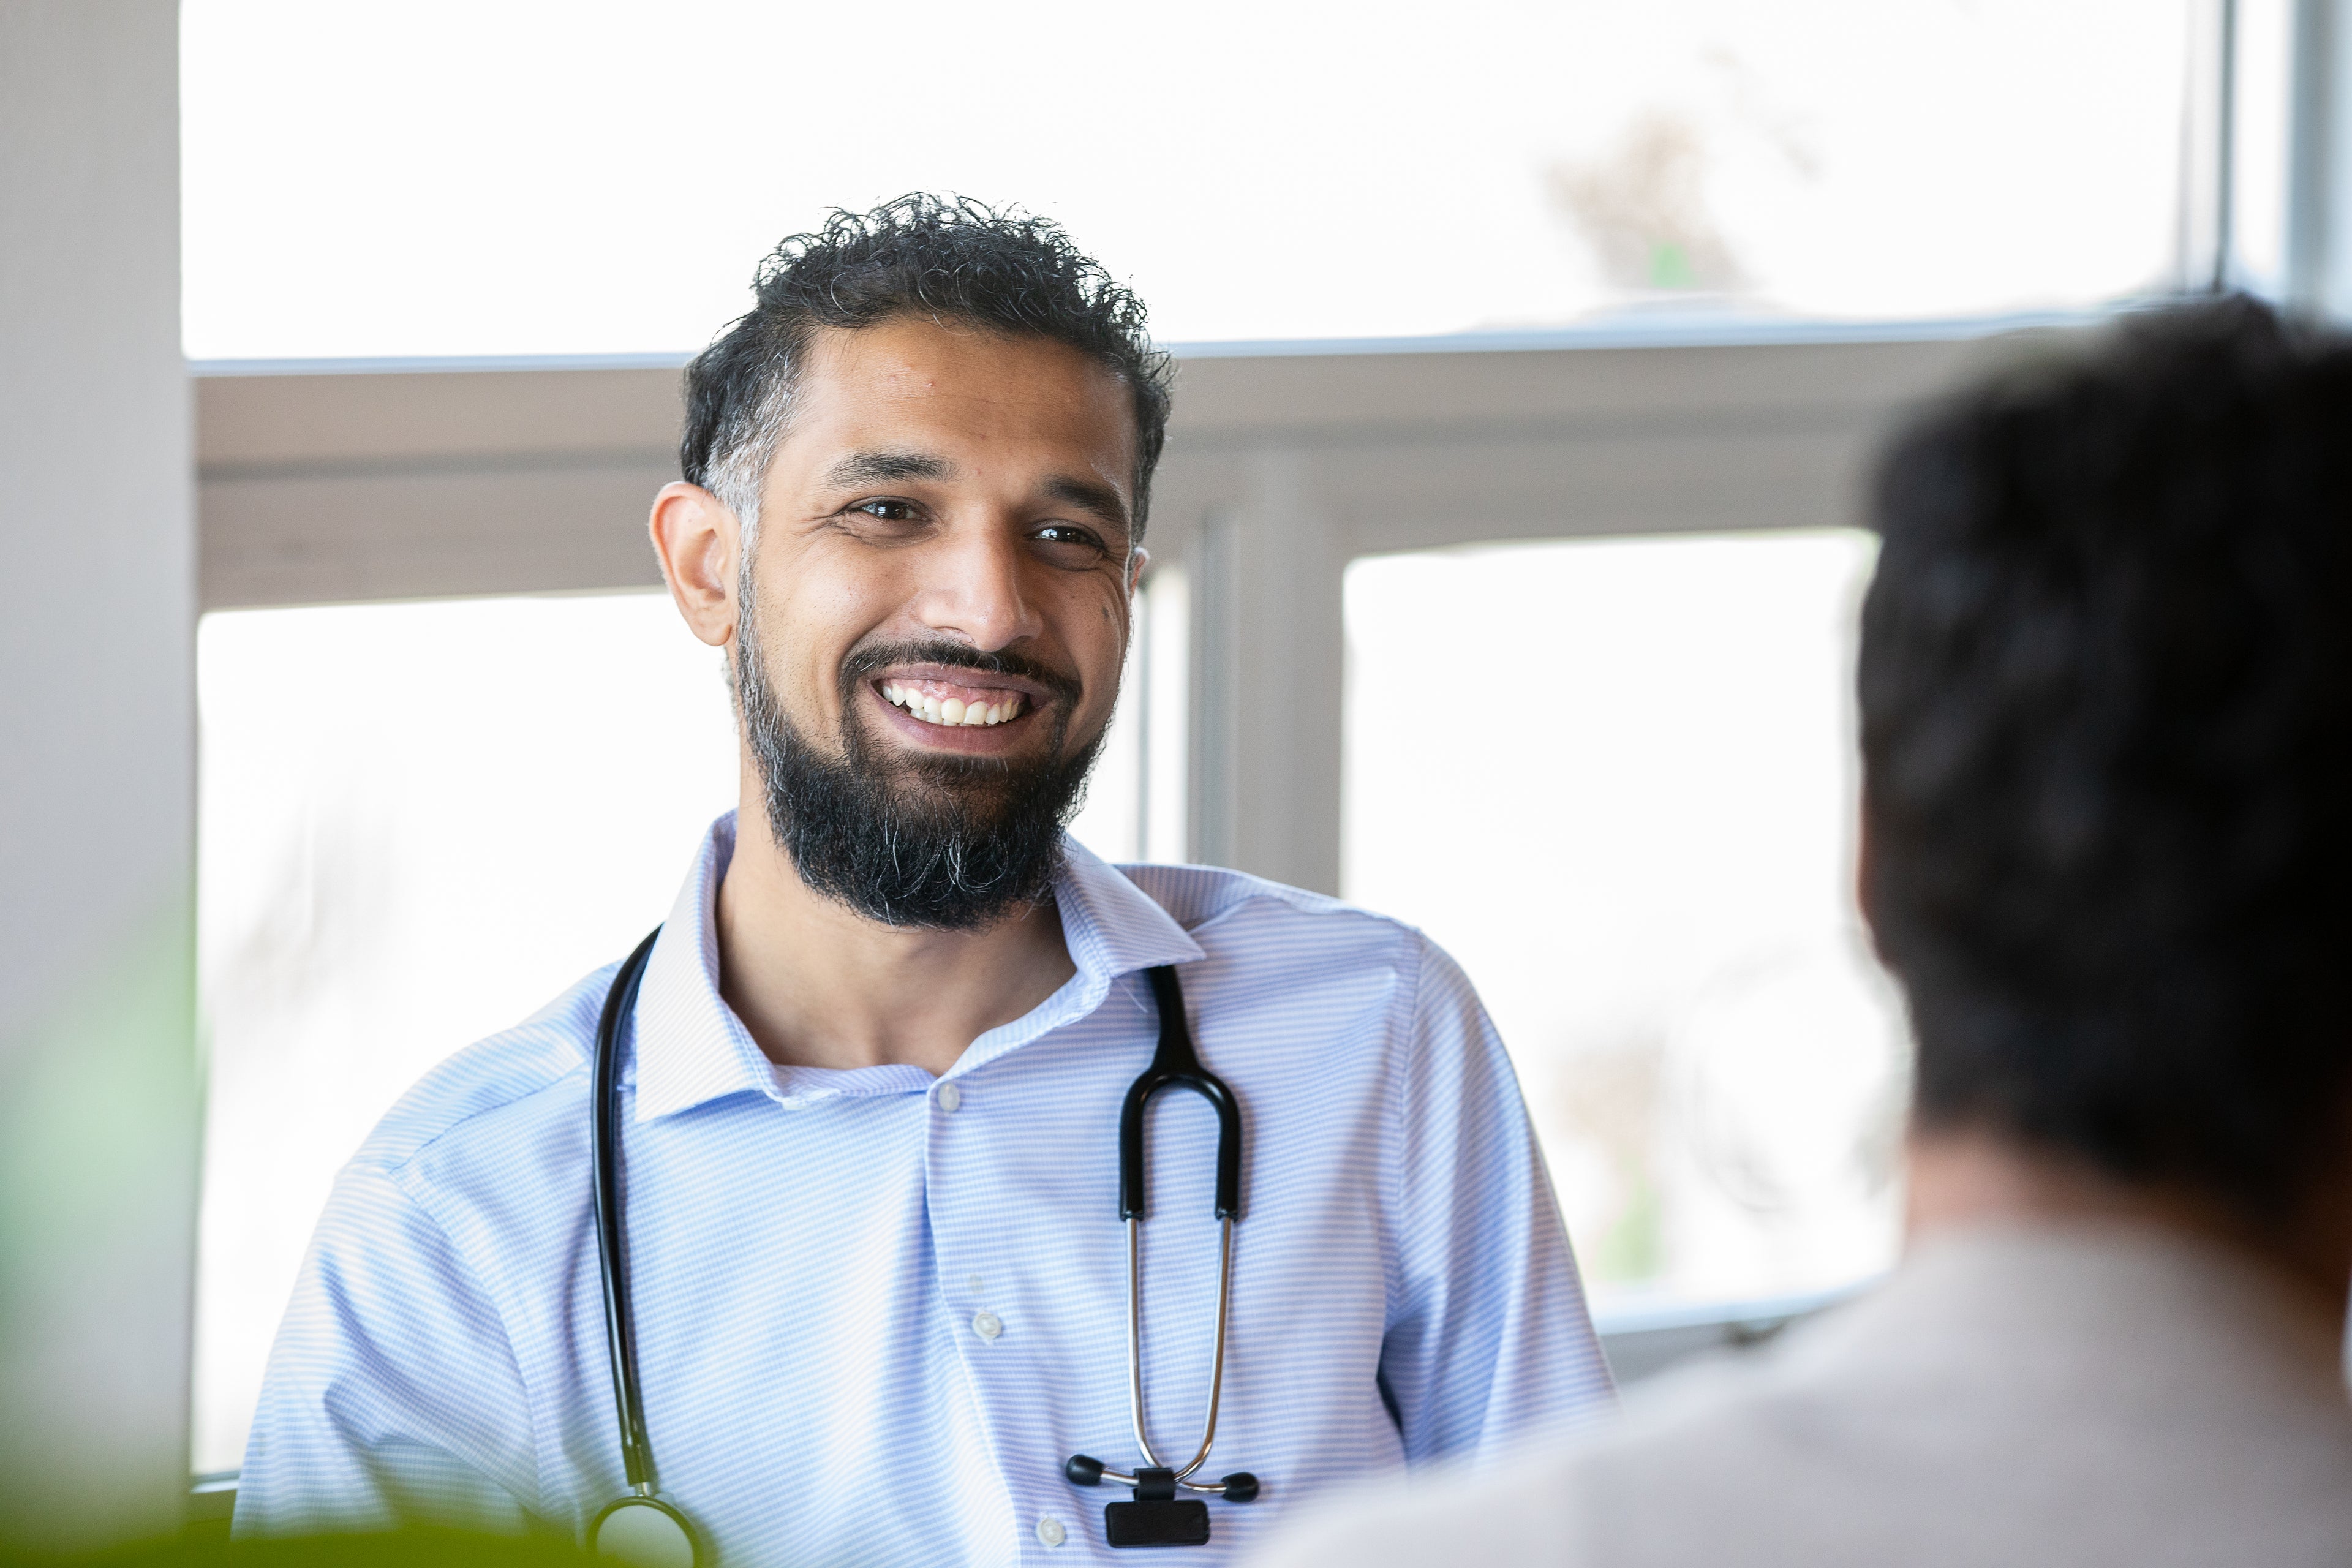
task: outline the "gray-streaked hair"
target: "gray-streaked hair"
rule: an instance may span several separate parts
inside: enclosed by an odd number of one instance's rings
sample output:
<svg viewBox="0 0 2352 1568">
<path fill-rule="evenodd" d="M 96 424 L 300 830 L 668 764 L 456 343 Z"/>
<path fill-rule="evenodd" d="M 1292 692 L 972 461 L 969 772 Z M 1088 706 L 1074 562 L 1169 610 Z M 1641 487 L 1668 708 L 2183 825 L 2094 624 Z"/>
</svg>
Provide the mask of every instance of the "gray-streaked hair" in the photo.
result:
<svg viewBox="0 0 2352 1568">
<path fill-rule="evenodd" d="M 761 485 L 791 416 L 793 392 L 814 328 L 865 328 L 907 315 L 964 322 L 1008 334 L 1045 338 L 1076 349 L 1117 375 L 1130 394 L 1136 427 L 1134 537 L 1140 540 L 1171 403 L 1172 363 L 1150 343 L 1144 305 L 1051 221 L 966 200 L 915 193 L 861 215 L 836 210 L 819 231 L 789 237 L 761 264 L 755 279 L 756 304 L 688 366 L 680 463 L 683 478 L 714 493 L 741 521 L 747 546 L 757 531 Z"/>
</svg>

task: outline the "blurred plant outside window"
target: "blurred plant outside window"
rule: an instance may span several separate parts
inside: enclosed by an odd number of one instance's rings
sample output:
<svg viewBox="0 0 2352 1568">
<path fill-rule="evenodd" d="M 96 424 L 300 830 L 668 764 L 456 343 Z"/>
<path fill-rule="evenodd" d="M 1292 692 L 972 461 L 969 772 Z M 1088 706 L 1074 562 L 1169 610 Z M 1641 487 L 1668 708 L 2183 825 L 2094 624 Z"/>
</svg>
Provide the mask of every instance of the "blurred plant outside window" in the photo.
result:
<svg viewBox="0 0 2352 1568">
<path fill-rule="evenodd" d="M 667 353 L 697 348 L 745 307 L 752 264 L 785 235 L 914 189 L 956 192 L 1052 216 L 1146 298 L 1162 342 L 1386 336 L 1545 327 L 1661 307 L 1714 316 L 1916 319 L 2089 305 L 2168 283 L 2179 271 L 2193 0 L 1687 0 L 1638 6 L 1610 0 L 1387 0 L 1339 10 L 1303 0 L 1208 0 L 1174 9 L 909 0 L 879 46 L 862 10 L 765 0 L 412 0 L 399 6 L 289 0 L 188 0 L 184 10 L 185 342 L 193 358 Z M 2247 166 L 2244 233 L 2257 251 L 2271 244 L 2273 169 Z M 2283 100 L 2275 70 L 2247 77 L 2256 162 Z M 2243 0 L 2252 59 L 2281 27 L 2285 0 Z"/>
<path fill-rule="evenodd" d="M 666 918 L 705 826 L 737 800 L 737 748 L 719 655 L 691 637 L 665 594 L 632 592 L 214 613 L 200 623 L 199 970 L 211 1064 L 198 1278 L 194 1467 L 200 1474 L 238 1466 L 270 1342 L 331 1182 L 378 1119 L 417 1078 L 457 1049 L 520 1022 Z M 1160 836 L 1182 833 L 1182 797 L 1151 805 L 1142 773 L 1182 775 L 1181 740 L 1164 737 L 1149 761 L 1131 711 L 1144 659 L 1139 654 L 1074 832 L 1108 858 L 1136 859 L 1146 813 Z M 1182 712 L 1181 635 L 1137 638 L 1159 657 L 1151 672 L 1166 711 Z"/>
<path fill-rule="evenodd" d="M 1834 532 L 1481 546 L 1360 559 L 1347 572 L 1343 876 L 1348 898 L 1418 924 L 1459 961 L 1481 992 L 1513 1056 L 1588 1282 L 1603 1321 L 1648 1309 L 1801 1295 L 1853 1283 L 1892 1261 L 1898 1204 L 1894 1180 L 1907 1060 L 1899 1000 L 1868 952 L 1851 894 L 1856 779 L 1850 680 L 1854 615 L 1874 552 L 1868 534 Z"/>
</svg>

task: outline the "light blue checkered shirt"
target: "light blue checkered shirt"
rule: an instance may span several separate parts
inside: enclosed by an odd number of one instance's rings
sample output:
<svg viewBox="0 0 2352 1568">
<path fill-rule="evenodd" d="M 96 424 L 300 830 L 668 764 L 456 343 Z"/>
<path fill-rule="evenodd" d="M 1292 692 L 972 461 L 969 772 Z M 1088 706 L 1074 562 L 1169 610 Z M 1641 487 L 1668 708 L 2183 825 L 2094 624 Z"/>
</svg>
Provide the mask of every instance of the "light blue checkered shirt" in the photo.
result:
<svg viewBox="0 0 2352 1568">
<path fill-rule="evenodd" d="M 719 995 L 714 900 L 735 842 L 731 814 L 711 828 L 645 973 L 623 1084 L 626 1207 L 639 1360 L 659 1481 L 727 1564 L 1003 1564 L 1106 1559 L 1101 1507 L 1125 1489 L 1075 1488 L 1060 1467 L 1076 1451 L 1130 1469 L 1123 1226 L 1117 1214 L 1117 1127 L 1123 1094 L 1157 1047 L 1148 966 L 1178 964 L 1201 1056 L 1244 1107 L 1248 1142 L 1224 1396 L 1208 1477 L 1247 1468 L 1265 1488 L 1256 1503 L 1210 1502 L 1213 1542 L 1190 1562 L 1222 1562 L 1310 1493 L 1394 1466 L 1483 1453 L 1606 1405 L 1612 1388 L 1507 1057 L 1463 973 L 1416 931 L 1329 900 L 1217 868 L 1108 866 L 1074 843 L 1055 892 L 1075 976 L 1029 1015 L 976 1038 L 943 1080 L 916 1068 L 773 1068 Z M 625 1489 L 605 1349 L 592 1214 L 589 1060 L 608 966 L 527 1021 L 436 1068 L 387 1116 L 338 1180 L 277 1340 L 242 1473 L 239 1532 L 375 1527 L 405 1519 L 573 1532 Z M 1154 1100 L 1145 1258 L 1147 1372 L 1154 1447 L 1190 1456 L 1205 1410 L 1215 1282 L 1214 1115 L 1196 1096 Z"/>
</svg>

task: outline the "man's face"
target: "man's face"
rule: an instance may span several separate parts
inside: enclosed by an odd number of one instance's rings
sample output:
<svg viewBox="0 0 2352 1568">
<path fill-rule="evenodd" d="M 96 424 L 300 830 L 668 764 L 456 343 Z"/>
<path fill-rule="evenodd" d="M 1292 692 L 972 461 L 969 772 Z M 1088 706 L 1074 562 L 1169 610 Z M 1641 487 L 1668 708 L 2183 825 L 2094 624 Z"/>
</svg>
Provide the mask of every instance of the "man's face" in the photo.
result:
<svg viewBox="0 0 2352 1568">
<path fill-rule="evenodd" d="M 813 885 L 898 923 L 964 925 L 1000 911 L 1005 896 L 1034 897 L 1051 868 L 1012 864 L 1045 852 L 1108 722 L 1124 659 L 1138 553 L 1130 550 L 1135 428 L 1127 388 L 1084 355 L 1052 342 L 908 320 L 819 336 L 804 363 L 791 419 L 766 476 L 743 612 L 746 733 L 767 777 L 772 819 Z M 866 898 L 877 858 L 903 868 L 911 850 L 993 883 L 939 900 L 904 887 Z M 827 869 L 817 863 L 837 850 L 856 862 Z"/>
</svg>

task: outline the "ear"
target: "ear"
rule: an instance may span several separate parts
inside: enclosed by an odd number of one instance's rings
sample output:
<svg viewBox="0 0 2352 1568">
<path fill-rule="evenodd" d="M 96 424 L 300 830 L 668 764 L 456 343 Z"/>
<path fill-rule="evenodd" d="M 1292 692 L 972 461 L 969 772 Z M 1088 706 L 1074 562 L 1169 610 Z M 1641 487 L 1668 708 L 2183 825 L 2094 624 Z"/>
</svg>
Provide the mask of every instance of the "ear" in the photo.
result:
<svg viewBox="0 0 2352 1568">
<path fill-rule="evenodd" d="M 1139 545 L 1131 550 L 1128 569 L 1126 587 L 1130 600 L 1139 590 L 1141 578 L 1150 562 L 1150 557 L 1147 550 Z"/>
<path fill-rule="evenodd" d="M 655 500 L 649 522 L 650 538 L 673 599 L 694 635 L 708 645 L 724 646 L 733 635 L 740 616 L 735 596 L 741 537 L 740 525 L 730 509 L 707 489 L 680 480 L 665 485 Z"/>
</svg>

